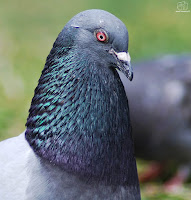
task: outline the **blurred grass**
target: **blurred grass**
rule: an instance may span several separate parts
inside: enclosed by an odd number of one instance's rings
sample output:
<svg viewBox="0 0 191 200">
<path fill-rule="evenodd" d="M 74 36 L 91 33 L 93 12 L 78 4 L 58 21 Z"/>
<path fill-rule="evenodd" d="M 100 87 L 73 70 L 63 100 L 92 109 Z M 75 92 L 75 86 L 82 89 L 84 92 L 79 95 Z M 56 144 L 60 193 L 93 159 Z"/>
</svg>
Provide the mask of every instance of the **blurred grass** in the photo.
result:
<svg viewBox="0 0 191 200">
<path fill-rule="evenodd" d="M 172 53 L 176 53 L 191 52 L 191 40 L 190 36 L 191 30 L 191 13 L 176 13 L 176 5 L 178 1 L 172 0 L 164 0 L 158 1 L 148 0 L 140 1 L 136 0 L 132 1 L 124 0 L 118 1 L 104 0 L 91 1 L 85 0 L 71 1 L 51 0 L 41 1 L 17 0 L 13 1 L 9 0 L 0 0 L 0 140 L 5 139 L 20 134 L 25 128 L 25 124 L 31 100 L 47 56 L 58 34 L 69 19 L 79 12 L 86 9 L 97 8 L 103 9 L 113 13 L 121 19 L 126 25 L 129 31 L 130 39 L 130 45 L 129 49 L 133 61 L 140 59 L 152 58 L 157 55 Z M 143 200 L 157 199 L 174 199 L 178 200 L 191 199 L 190 191 L 185 187 L 183 192 L 174 196 L 166 194 L 160 190 L 160 184 L 148 190 L 148 186 L 142 186 Z"/>
</svg>

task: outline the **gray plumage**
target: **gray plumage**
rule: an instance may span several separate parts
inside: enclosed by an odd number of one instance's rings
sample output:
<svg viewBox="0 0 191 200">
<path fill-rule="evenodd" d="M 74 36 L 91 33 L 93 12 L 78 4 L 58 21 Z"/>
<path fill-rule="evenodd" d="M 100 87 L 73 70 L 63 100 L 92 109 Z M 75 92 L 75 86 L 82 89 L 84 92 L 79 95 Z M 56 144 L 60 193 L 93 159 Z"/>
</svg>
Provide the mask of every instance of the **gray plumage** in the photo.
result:
<svg viewBox="0 0 191 200">
<path fill-rule="evenodd" d="M 133 135 L 135 143 L 135 153 L 137 157 L 148 160 L 163 161 L 171 162 L 181 165 L 179 164 L 191 163 L 191 55 L 167 55 L 159 58 L 134 64 L 135 75 L 134 80 L 131 84 L 127 84 L 126 78 L 122 74 L 122 79 L 127 93 L 131 110 L 131 117 L 133 129 Z"/>
<path fill-rule="evenodd" d="M 128 33 L 124 24 L 112 14 L 101 10 L 89 10 L 78 14 L 68 22 L 57 38 L 47 59 L 32 100 L 26 125 L 26 131 L 17 137 L 9 139 L 0 143 L 0 159 L 2 163 L 0 167 L 0 197 L 4 200 L 18 199 L 23 200 L 71 200 L 75 199 L 84 200 L 116 200 L 120 199 L 139 200 L 140 195 L 136 164 L 134 156 L 128 103 L 123 86 L 116 69 L 122 71 L 132 81 L 132 69 L 130 65 L 130 58 L 128 52 Z"/>
<path fill-rule="evenodd" d="M 0 143 L 0 159 L 1 163 L 0 170 L 1 170 L 0 175 L 1 179 L 0 184 L 0 193 L 2 200 L 17 200 L 15 199 L 24 200 L 53 200 L 51 199 L 60 200 L 70 200 L 77 199 L 82 200 L 97 199 L 104 200 L 117 199 L 138 199 L 138 189 L 133 187 L 126 189 L 125 186 L 114 187 L 116 186 L 106 186 L 101 184 L 91 183 L 86 183 L 79 178 L 64 171 L 58 167 L 50 163 L 40 159 L 33 151 L 29 146 L 24 137 L 24 132 L 18 136 L 4 141 Z M 134 194 L 135 192 L 135 197 L 132 197 L 132 190 Z"/>
</svg>

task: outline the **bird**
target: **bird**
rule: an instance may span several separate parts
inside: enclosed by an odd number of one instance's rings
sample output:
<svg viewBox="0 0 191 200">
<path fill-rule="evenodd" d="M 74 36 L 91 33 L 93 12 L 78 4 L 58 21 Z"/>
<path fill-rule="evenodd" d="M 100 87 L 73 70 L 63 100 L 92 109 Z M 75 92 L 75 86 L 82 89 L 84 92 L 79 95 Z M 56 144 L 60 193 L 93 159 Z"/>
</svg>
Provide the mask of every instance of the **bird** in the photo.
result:
<svg viewBox="0 0 191 200">
<path fill-rule="evenodd" d="M 131 130 L 128 101 L 125 90 L 118 73 L 121 71 L 131 81 L 133 77 L 133 71 L 131 66 L 128 45 L 129 38 L 127 29 L 124 23 L 114 15 L 106 11 L 97 9 L 83 11 L 74 16 L 64 27 L 58 36 L 47 58 L 32 99 L 26 124 L 26 129 L 23 133 L 16 137 L 0 142 L 0 158 L 1 162 L 0 169 L 0 197 L 5 200 L 17 199 L 24 200 L 71 200 L 75 199 L 84 200 L 112 200 L 116 199 L 141 200 L 136 161 L 134 155 L 134 145 Z"/>
<path fill-rule="evenodd" d="M 174 166 L 178 168 L 176 174 L 169 180 L 167 180 L 165 184 L 169 189 L 182 184 L 189 176 L 191 172 L 191 90 L 191 55 L 187 54 L 173 55 L 169 54 L 148 60 L 140 61 L 134 64 L 134 71 L 136 75 L 133 82 L 128 85 L 126 79 L 121 73 L 120 76 L 128 95 L 129 103 L 131 110 L 131 116 L 133 135 L 135 146 L 135 153 L 136 157 L 146 160 L 151 161 L 151 165 L 148 168 L 145 173 L 141 175 L 141 179 L 147 181 L 153 179 L 167 168 L 172 168 L 169 166 Z"/>
</svg>

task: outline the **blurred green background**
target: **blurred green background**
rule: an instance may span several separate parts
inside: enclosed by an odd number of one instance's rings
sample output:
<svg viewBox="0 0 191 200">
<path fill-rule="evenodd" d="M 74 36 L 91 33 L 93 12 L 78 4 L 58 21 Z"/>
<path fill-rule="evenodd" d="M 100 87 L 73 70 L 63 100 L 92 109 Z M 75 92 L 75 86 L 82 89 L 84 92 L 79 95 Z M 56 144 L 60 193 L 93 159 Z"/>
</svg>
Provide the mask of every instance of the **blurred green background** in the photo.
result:
<svg viewBox="0 0 191 200">
<path fill-rule="evenodd" d="M 122 1 L 100 0 L 93 1 L 85 0 L 80 0 L 76 1 L 72 0 L 48 0 L 44 1 L 30 0 L 0 0 L 0 140 L 2 140 L 19 134 L 25 130 L 25 124 L 31 100 L 47 56 L 58 34 L 69 19 L 79 12 L 88 9 L 97 8 L 106 10 L 112 13 L 121 19 L 126 25 L 128 29 L 130 37 L 130 45 L 129 50 L 132 58 L 132 62 L 143 59 L 147 59 L 166 54 L 174 54 L 187 52 L 191 52 L 191 12 L 185 13 L 176 13 L 178 0 L 162 0 L 158 1 L 148 0 L 141 1 L 135 0 L 120 0 Z M 168 194 L 163 192 L 160 183 L 149 185 L 145 185 L 141 186 L 143 200 L 158 199 L 174 199 L 178 200 L 191 199 L 191 192 L 188 185 L 176 194 Z M 144 164 L 139 161 L 139 169 L 144 168 Z M 190 0 L 186 3 L 191 11 L 191 1 Z"/>
</svg>

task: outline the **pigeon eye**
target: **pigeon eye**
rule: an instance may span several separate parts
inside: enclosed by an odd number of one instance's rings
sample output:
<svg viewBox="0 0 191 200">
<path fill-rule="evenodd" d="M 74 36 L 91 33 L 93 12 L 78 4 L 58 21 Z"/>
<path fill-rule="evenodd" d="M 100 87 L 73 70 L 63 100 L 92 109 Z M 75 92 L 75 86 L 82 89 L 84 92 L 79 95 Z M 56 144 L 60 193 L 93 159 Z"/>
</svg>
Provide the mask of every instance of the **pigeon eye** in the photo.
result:
<svg viewBox="0 0 191 200">
<path fill-rule="evenodd" d="M 108 39 L 106 33 L 102 31 L 99 31 L 96 33 L 96 37 L 98 41 L 103 42 L 107 42 Z"/>
</svg>

